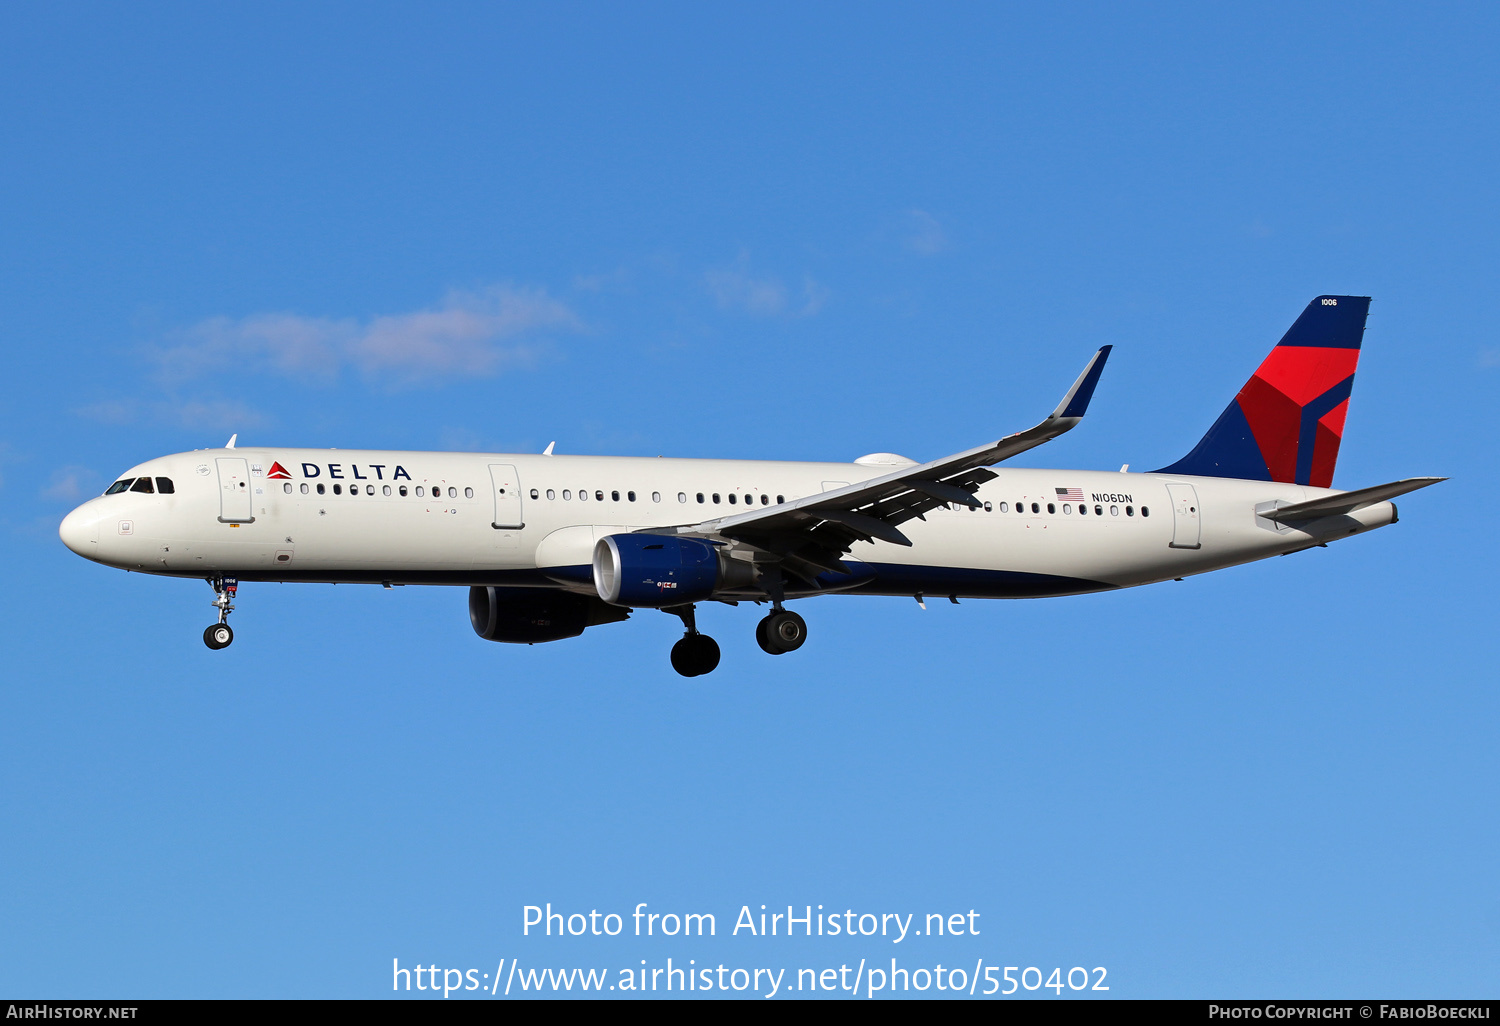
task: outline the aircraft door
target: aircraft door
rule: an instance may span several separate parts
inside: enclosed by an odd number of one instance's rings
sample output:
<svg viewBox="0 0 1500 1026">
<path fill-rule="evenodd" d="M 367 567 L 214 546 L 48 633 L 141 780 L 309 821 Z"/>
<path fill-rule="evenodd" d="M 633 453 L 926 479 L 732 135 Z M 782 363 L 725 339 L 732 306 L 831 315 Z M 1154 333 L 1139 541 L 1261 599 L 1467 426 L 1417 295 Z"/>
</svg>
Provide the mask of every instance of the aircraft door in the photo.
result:
<svg viewBox="0 0 1500 1026">
<path fill-rule="evenodd" d="M 518 529 L 524 527 L 522 512 L 522 495 L 516 468 L 511 465 L 499 465 L 491 464 L 489 468 L 492 481 L 492 490 L 494 501 L 494 514 L 491 526 L 496 529 Z"/>
<path fill-rule="evenodd" d="M 1168 547 L 1190 549 L 1199 549 L 1201 545 L 1201 527 L 1200 508 L 1195 489 L 1189 484 L 1167 484 L 1167 489 L 1172 502 L 1174 520 L 1173 529 L 1173 538 Z"/>
<path fill-rule="evenodd" d="M 218 520 L 222 523 L 253 523 L 255 518 L 252 514 L 252 499 L 248 461 L 244 458 L 221 457 L 215 459 L 220 487 L 221 508 Z"/>
</svg>

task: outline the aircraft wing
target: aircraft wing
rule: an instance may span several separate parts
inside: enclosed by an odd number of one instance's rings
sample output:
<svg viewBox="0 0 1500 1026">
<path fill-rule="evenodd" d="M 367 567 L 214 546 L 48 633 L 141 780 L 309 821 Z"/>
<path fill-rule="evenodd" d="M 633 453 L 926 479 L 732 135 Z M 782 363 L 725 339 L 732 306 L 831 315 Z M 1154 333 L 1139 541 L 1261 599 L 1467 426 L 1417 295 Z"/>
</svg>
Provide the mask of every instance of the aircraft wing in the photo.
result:
<svg viewBox="0 0 1500 1026">
<path fill-rule="evenodd" d="M 825 571 L 838 573 L 846 570 L 839 558 L 857 541 L 881 540 L 902 545 L 912 544 L 897 526 L 944 504 L 980 505 L 973 495 L 974 488 L 996 476 L 988 467 L 1055 438 L 1076 426 L 1084 415 L 1112 347 L 1100 347 L 1053 413 L 1036 426 L 963 452 L 923 464 L 910 466 L 876 478 L 791 501 L 675 529 L 678 534 L 714 536 L 740 541 L 780 558 L 787 569 L 810 580 Z"/>
<path fill-rule="evenodd" d="M 1346 514 L 1418 489 L 1447 480 L 1443 477 L 1417 477 L 1342 493 L 1280 507 L 1256 515 L 1278 522 L 1303 521 L 1329 516 Z"/>
</svg>

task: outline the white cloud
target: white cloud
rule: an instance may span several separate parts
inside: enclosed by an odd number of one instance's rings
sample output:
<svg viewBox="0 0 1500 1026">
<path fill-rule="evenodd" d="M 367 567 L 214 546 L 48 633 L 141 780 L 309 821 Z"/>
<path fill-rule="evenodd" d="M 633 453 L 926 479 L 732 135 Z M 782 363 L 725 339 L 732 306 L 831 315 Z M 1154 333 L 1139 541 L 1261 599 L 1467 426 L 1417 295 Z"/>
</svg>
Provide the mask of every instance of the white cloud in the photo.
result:
<svg viewBox="0 0 1500 1026">
<path fill-rule="evenodd" d="M 920 209 L 914 209 L 907 212 L 906 219 L 907 234 L 906 247 L 922 256 L 932 256 L 948 248 L 949 241 L 943 227 L 933 215 Z"/>
<path fill-rule="evenodd" d="M 787 287 L 776 277 L 756 278 L 748 272 L 748 254 L 742 253 L 731 267 L 708 270 L 704 276 L 707 287 L 721 309 L 742 311 L 759 316 L 771 316 L 789 313 L 798 316 L 811 316 L 820 310 L 830 294 L 828 289 L 809 277 L 804 277 L 803 304 L 795 309 L 789 309 L 790 297 Z"/>
<path fill-rule="evenodd" d="M 244 373 L 270 373 L 307 381 L 328 382 L 348 367 L 368 378 L 399 384 L 413 384 L 448 377 L 485 376 L 534 361 L 542 345 L 531 336 L 545 329 L 579 330 L 581 323 L 568 307 L 542 290 L 499 285 L 476 292 L 453 291 L 436 308 L 376 317 L 367 321 L 306 317 L 294 314 L 263 314 L 239 319 L 213 318 L 176 334 L 175 344 L 155 349 L 152 354 L 165 380 L 178 382 L 232 370 Z"/>
<path fill-rule="evenodd" d="M 100 477 L 96 472 L 88 468 L 79 466 L 66 466 L 53 472 L 48 483 L 40 492 L 43 498 L 55 501 L 77 502 L 87 495 L 97 494 Z"/>
<path fill-rule="evenodd" d="M 79 416 L 113 426 L 121 426 L 142 423 L 159 423 L 195 429 L 227 430 L 235 432 L 249 428 L 265 427 L 271 422 L 266 416 L 243 402 L 210 398 L 178 398 L 147 402 L 136 399 L 117 399 L 101 401 L 75 410 Z"/>
</svg>

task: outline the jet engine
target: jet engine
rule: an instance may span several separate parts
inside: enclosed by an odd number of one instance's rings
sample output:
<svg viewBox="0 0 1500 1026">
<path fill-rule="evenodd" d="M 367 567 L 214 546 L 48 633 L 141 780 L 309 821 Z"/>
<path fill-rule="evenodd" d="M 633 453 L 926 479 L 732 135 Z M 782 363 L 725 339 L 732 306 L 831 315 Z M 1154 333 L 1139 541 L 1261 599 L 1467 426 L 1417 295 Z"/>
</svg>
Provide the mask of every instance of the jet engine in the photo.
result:
<svg viewBox="0 0 1500 1026">
<path fill-rule="evenodd" d="M 628 610 L 608 605 L 594 597 L 557 591 L 492 587 L 471 587 L 469 595 L 469 614 L 474 631 L 485 640 L 510 643 L 531 644 L 559 640 L 579 636 L 586 627 L 625 620 L 630 615 Z"/>
<path fill-rule="evenodd" d="M 598 596 L 607 603 L 617 606 L 665 608 L 708 600 L 721 589 L 748 586 L 754 582 L 754 568 L 742 561 L 729 559 L 720 547 L 699 539 L 653 534 L 616 534 L 600 539 L 595 546 L 593 560 L 593 579 Z"/>
</svg>

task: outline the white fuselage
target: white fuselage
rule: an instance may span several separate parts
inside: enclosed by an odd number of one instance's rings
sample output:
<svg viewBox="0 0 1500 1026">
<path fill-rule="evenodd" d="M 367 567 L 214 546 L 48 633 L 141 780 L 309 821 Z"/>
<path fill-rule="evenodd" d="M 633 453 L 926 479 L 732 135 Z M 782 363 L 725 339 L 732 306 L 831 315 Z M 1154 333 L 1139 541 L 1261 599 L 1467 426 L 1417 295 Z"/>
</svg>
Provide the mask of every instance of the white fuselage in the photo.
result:
<svg viewBox="0 0 1500 1026">
<path fill-rule="evenodd" d="M 161 575 L 262 581 L 373 582 L 563 588 L 592 594 L 589 566 L 595 542 L 608 534 L 692 524 L 815 494 L 889 473 L 891 465 L 347 450 L 219 449 L 164 456 L 134 467 L 121 478 L 169 478 L 172 494 L 126 491 L 89 500 L 66 518 L 60 534 L 72 550 L 109 566 Z M 1034 597 L 1094 591 L 1173 579 L 1308 547 L 1395 522 L 1395 508 L 1389 501 L 1290 528 L 1257 516 L 1256 510 L 1337 493 L 1332 490 L 1261 481 L 1088 471 L 995 468 L 996 477 L 976 490 L 984 509 L 941 507 L 901 527 L 913 545 L 857 542 L 845 562 L 860 570 L 835 589 L 871 594 Z"/>
</svg>

